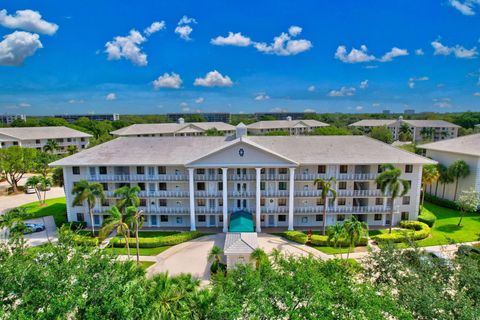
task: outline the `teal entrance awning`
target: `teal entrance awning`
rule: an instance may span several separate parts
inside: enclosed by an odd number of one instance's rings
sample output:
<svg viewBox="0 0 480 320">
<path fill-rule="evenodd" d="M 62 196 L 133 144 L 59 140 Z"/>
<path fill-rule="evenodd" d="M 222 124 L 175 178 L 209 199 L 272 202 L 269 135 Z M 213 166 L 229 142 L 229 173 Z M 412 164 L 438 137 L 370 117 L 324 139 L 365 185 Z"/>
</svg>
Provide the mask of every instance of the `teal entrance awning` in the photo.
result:
<svg viewBox="0 0 480 320">
<path fill-rule="evenodd" d="M 252 215 L 251 213 L 243 210 L 235 212 L 230 215 L 230 223 L 229 232 L 254 232 L 254 227 Z"/>
</svg>

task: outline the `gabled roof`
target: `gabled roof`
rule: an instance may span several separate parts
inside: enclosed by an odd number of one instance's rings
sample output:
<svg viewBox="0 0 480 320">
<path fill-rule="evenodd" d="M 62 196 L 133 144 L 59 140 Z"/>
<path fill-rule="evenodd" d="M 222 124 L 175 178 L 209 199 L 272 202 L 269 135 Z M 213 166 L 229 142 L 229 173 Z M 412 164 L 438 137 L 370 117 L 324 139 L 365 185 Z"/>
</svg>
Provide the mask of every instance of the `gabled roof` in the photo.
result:
<svg viewBox="0 0 480 320">
<path fill-rule="evenodd" d="M 300 125 L 307 127 L 318 127 L 329 126 L 328 124 L 315 120 L 272 120 L 270 121 L 261 121 L 253 123 L 247 126 L 248 129 L 287 129 L 296 127 Z"/>
<path fill-rule="evenodd" d="M 224 249 L 224 254 L 228 255 L 231 254 L 251 254 L 254 250 L 258 248 L 258 241 L 257 234 L 253 232 L 247 233 L 227 233 L 226 235 Z"/>
<path fill-rule="evenodd" d="M 399 121 L 400 122 L 406 123 L 414 127 L 436 127 L 457 128 L 461 126 L 459 126 L 443 120 L 413 120 L 401 119 L 397 120 L 393 119 L 365 119 L 351 124 L 349 126 L 369 127 L 382 126 L 387 126 L 392 125 Z"/>
<path fill-rule="evenodd" d="M 456 153 L 460 154 L 471 155 L 480 157 L 480 133 L 474 134 L 446 140 L 420 145 L 417 147 L 429 150 L 448 152 Z"/>
<path fill-rule="evenodd" d="M 373 127 L 376 126 L 388 126 L 393 124 L 398 120 L 384 119 L 366 119 L 350 124 L 349 126 Z"/>
<path fill-rule="evenodd" d="M 182 130 L 188 130 L 192 128 L 196 128 L 198 132 L 204 131 L 215 128 L 220 131 L 234 131 L 235 127 L 229 124 L 222 122 L 197 122 L 193 123 L 166 123 L 144 124 L 134 124 L 111 132 L 111 134 L 118 136 L 129 136 L 159 134 L 171 134 L 179 132 L 182 132 Z"/>
<path fill-rule="evenodd" d="M 50 127 L 18 127 L 0 128 L 0 134 L 12 138 L 12 140 L 26 140 L 47 139 L 70 138 L 74 138 L 91 137 L 91 135 L 86 133 L 63 126 L 54 126 Z M 2 138 L 6 140 L 6 137 Z"/>
</svg>

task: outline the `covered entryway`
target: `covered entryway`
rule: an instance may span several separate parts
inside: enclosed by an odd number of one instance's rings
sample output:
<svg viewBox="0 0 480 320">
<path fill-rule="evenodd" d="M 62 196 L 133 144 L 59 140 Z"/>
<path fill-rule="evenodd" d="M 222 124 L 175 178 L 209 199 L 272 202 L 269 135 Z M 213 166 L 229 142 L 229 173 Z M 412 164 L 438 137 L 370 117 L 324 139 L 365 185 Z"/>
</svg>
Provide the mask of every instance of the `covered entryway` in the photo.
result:
<svg viewBox="0 0 480 320">
<path fill-rule="evenodd" d="M 240 210 L 235 212 L 231 214 L 230 219 L 229 233 L 230 232 L 254 232 L 254 228 L 253 217 L 251 213 L 244 210 Z"/>
</svg>

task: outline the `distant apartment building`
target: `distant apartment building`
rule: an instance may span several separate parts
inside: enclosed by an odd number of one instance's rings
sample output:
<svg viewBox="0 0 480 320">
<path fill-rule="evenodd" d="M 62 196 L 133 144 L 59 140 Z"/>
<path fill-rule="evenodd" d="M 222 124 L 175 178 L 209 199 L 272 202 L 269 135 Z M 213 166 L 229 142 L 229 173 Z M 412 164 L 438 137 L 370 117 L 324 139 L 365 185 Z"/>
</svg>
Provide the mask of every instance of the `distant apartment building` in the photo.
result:
<svg viewBox="0 0 480 320">
<path fill-rule="evenodd" d="M 289 117 L 293 120 L 297 120 L 304 119 L 306 114 L 317 114 L 314 112 L 307 112 L 309 113 L 303 112 L 262 112 L 258 113 L 255 113 L 255 120 L 260 121 L 267 117 L 267 118 L 271 118 L 277 120 L 285 120 Z"/>
<path fill-rule="evenodd" d="M 18 114 L 15 115 L 11 114 L 2 114 L 4 115 L 0 115 L 0 125 L 10 125 L 13 121 L 18 120 L 26 121 L 26 115 Z"/>
<path fill-rule="evenodd" d="M 135 124 L 111 132 L 112 135 L 119 137 L 149 137 L 176 136 L 200 136 L 207 135 L 207 131 L 210 130 L 215 129 L 221 132 L 225 135 L 229 135 L 234 133 L 235 127 L 229 124 L 222 122 L 202 122 L 188 123 L 184 122 L 183 118 L 179 118 L 177 123 L 166 123 L 144 124 Z"/>
<path fill-rule="evenodd" d="M 405 115 L 411 115 L 415 114 L 415 110 L 413 109 L 405 109 L 404 112 Z"/>
<path fill-rule="evenodd" d="M 55 118 L 60 118 L 64 119 L 68 122 L 72 123 L 81 118 L 87 118 L 93 121 L 102 121 L 106 120 L 111 121 L 117 121 L 120 119 L 120 115 L 116 113 L 111 113 L 113 114 L 86 114 L 58 115 L 54 115 Z"/>
<path fill-rule="evenodd" d="M 88 145 L 91 135 L 85 133 L 77 130 L 62 126 L 58 126 L 54 127 L 22 127 L 0 128 L 0 148 L 7 148 L 13 146 L 19 146 L 27 148 L 34 148 L 41 151 L 50 139 L 58 143 L 58 148 L 54 153 L 61 154 L 67 153 L 67 148 L 72 145 L 77 147 L 78 150 L 86 149 Z"/>
<path fill-rule="evenodd" d="M 480 193 L 480 133 L 460 137 L 446 141 L 440 141 L 432 143 L 420 145 L 418 147 L 425 150 L 426 156 L 435 160 L 447 167 L 457 160 L 464 160 L 468 165 L 470 169 L 470 173 L 466 178 L 460 178 L 457 193 L 457 198 L 461 191 L 473 188 Z M 436 195 L 450 200 L 454 200 L 455 188 L 455 183 L 445 184 L 445 193 L 443 190 L 444 186 L 440 182 L 438 188 L 434 185 L 432 189 L 437 190 Z M 436 194 L 433 191 L 431 193 Z"/>
<path fill-rule="evenodd" d="M 401 117 L 397 120 L 391 119 L 368 119 L 359 121 L 349 125 L 350 126 L 362 129 L 365 133 L 369 133 L 373 127 L 386 126 L 392 133 L 394 140 L 398 140 L 402 130 L 407 129 L 411 135 L 414 142 L 429 140 L 430 141 L 434 141 L 445 140 L 455 138 L 458 136 L 458 130 L 460 126 L 451 123 L 443 120 L 406 120 Z"/>
<path fill-rule="evenodd" d="M 312 132 L 317 128 L 328 126 L 328 124 L 315 120 L 293 120 L 289 117 L 285 120 L 279 120 L 261 121 L 257 122 L 247 125 L 248 133 L 255 135 L 259 135 L 269 133 L 269 132 L 284 131 L 288 132 L 291 135 L 299 135 L 306 134 Z"/>
<path fill-rule="evenodd" d="M 385 114 L 391 114 L 391 110 L 385 109 L 387 110 L 383 110 L 382 113 Z"/>
<path fill-rule="evenodd" d="M 231 117 L 230 113 L 220 113 L 213 112 L 215 113 L 171 113 L 167 114 L 168 119 L 173 122 L 178 122 L 179 118 L 187 119 L 191 116 L 201 116 L 206 119 L 207 122 L 219 122 L 230 123 Z"/>
</svg>

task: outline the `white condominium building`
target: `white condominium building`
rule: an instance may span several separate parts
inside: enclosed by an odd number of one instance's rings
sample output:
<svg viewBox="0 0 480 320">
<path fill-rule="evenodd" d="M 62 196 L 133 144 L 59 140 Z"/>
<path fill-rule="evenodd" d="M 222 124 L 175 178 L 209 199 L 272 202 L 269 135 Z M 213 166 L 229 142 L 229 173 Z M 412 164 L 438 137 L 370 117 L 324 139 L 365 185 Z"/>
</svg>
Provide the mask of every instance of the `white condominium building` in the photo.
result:
<svg viewBox="0 0 480 320">
<path fill-rule="evenodd" d="M 270 132 L 281 131 L 287 131 L 291 135 L 300 135 L 312 132 L 317 128 L 328 126 L 328 124 L 315 120 L 293 120 L 290 116 L 285 120 L 279 120 L 261 121 L 257 122 L 247 125 L 248 133 L 256 135 L 260 135 L 265 134 Z"/>
<path fill-rule="evenodd" d="M 401 115 L 398 120 L 390 119 L 368 119 L 359 121 L 349 125 L 353 127 L 361 128 L 367 133 L 374 127 L 386 126 L 392 133 L 394 140 L 398 140 L 399 136 L 402 131 L 402 125 L 406 128 L 408 127 L 408 132 L 412 135 L 412 139 L 414 142 L 426 140 L 434 141 L 445 140 L 455 138 L 458 136 L 458 130 L 460 126 L 451 123 L 443 120 L 405 120 Z"/>
<path fill-rule="evenodd" d="M 72 145 L 77 147 L 78 151 L 87 148 L 91 135 L 77 130 L 62 126 L 58 126 L 56 127 L 20 127 L 0 128 L 0 148 L 7 148 L 11 146 L 19 146 L 27 148 L 34 148 L 38 150 L 42 150 L 49 140 L 53 140 L 57 143 L 59 148 L 54 153 L 62 154 L 67 153 L 67 148 Z"/>
<path fill-rule="evenodd" d="M 72 206 L 72 189 L 75 183 L 82 179 L 103 184 L 108 199 L 103 202 L 98 201 L 94 211 L 94 225 L 99 227 L 108 216 L 108 210 L 117 202 L 113 191 L 123 186 L 140 186 L 140 207 L 146 215 L 145 226 L 173 228 L 221 227 L 227 232 L 229 218 L 232 213 L 239 211 L 251 213 L 257 232 L 264 227 L 281 227 L 287 229 L 317 227 L 322 226 L 323 209 L 326 204 L 328 215 L 326 224 L 331 225 L 343 221 L 353 215 L 371 225 L 381 226 L 389 223 L 391 206 L 395 209 L 394 225 L 401 219 L 416 219 L 419 207 L 419 197 L 422 166 L 435 161 L 392 147 L 369 137 L 357 136 L 246 136 L 246 126 L 240 123 L 235 136 L 223 137 L 157 137 L 119 138 L 54 162 L 51 166 L 63 166 L 68 217 L 69 221 L 85 221 L 91 223 L 86 205 Z M 406 196 L 391 203 L 386 195 L 382 194 L 375 182 L 382 164 L 391 163 L 402 170 L 402 178 L 411 181 L 411 189 Z M 316 178 L 336 177 L 337 198 L 325 204 L 320 197 L 321 192 L 313 182 Z"/>
<path fill-rule="evenodd" d="M 229 124 L 221 122 L 205 122 L 185 123 L 182 117 L 180 118 L 177 123 L 166 123 L 144 124 L 136 124 L 110 132 L 113 135 L 119 137 L 152 137 L 175 136 L 202 136 L 207 135 L 207 131 L 210 130 L 215 129 L 221 132 L 225 135 L 233 134 L 235 130 L 235 127 Z"/>
</svg>

